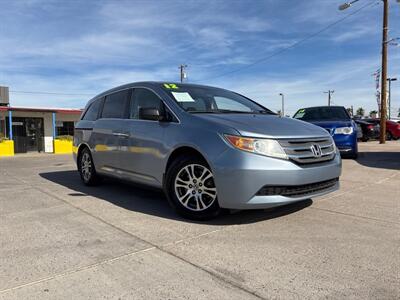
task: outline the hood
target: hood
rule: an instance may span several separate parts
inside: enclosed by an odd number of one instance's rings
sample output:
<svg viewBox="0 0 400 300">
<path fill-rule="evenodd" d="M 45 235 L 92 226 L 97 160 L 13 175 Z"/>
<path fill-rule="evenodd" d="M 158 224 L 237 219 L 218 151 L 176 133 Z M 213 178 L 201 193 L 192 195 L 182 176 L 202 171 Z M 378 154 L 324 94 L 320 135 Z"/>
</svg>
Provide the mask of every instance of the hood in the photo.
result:
<svg viewBox="0 0 400 300">
<path fill-rule="evenodd" d="M 330 121 L 308 121 L 311 123 L 324 128 L 330 128 L 328 129 L 340 127 L 352 126 L 352 121 L 350 120 L 332 120 Z"/>
<path fill-rule="evenodd" d="M 327 129 L 332 129 L 340 127 L 349 127 L 353 126 L 353 122 L 350 120 L 332 120 L 330 121 L 310 121 L 310 123 L 321 127 Z"/>
<path fill-rule="evenodd" d="M 329 135 L 326 130 L 320 128 L 309 123 L 289 118 L 282 118 L 275 115 L 253 114 L 193 114 L 193 116 L 222 125 L 228 126 L 237 130 L 241 135 L 264 138 L 303 138 L 320 137 Z"/>
<path fill-rule="evenodd" d="M 357 124 L 368 125 L 372 125 L 374 124 L 361 120 L 355 120 L 353 121 Z"/>
</svg>

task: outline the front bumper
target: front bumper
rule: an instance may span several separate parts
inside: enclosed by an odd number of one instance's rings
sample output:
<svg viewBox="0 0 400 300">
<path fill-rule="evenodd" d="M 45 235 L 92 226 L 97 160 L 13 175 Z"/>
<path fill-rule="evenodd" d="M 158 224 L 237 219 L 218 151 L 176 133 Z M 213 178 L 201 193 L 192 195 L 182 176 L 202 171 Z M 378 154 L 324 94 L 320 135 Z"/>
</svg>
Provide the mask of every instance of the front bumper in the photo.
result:
<svg viewBox="0 0 400 300">
<path fill-rule="evenodd" d="M 301 186 L 318 183 L 334 179 L 339 177 L 341 173 L 341 158 L 337 153 L 333 160 L 322 163 L 299 165 L 287 160 L 271 158 L 230 148 L 211 163 L 218 192 L 218 197 L 219 205 L 224 208 L 235 209 L 261 209 L 284 205 L 294 202 L 308 199 L 326 194 L 335 191 L 340 187 L 338 181 L 326 188 L 312 191 L 310 192 L 291 195 L 264 195 L 259 191 L 266 186 L 282 186 L 287 187 Z"/>
<path fill-rule="evenodd" d="M 358 151 L 357 139 L 357 135 L 358 134 L 354 133 L 350 135 L 345 135 L 341 134 L 333 135 L 333 138 L 337 147 L 341 153 L 345 154 L 346 153 L 357 153 Z"/>
</svg>

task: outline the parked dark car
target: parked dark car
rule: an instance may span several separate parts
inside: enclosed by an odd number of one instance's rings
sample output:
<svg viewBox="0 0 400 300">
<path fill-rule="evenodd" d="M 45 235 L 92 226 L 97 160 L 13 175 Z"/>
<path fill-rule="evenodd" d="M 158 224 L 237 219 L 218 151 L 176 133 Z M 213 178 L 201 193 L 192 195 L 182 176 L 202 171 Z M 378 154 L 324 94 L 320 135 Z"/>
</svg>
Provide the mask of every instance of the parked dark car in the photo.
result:
<svg viewBox="0 0 400 300">
<path fill-rule="evenodd" d="M 334 139 L 336 145 L 342 156 L 345 156 L 356 159 L 358 155 L 357 132 L 357 125 L 351 118 L 346 109 L 342 106 L 320 106 L 318 107 L 312 107 L 299 109 L 295 114 L 293 118 L 308 122 L 321 127 L 328 131 Z"/>
<path fill-rule="evenodd" d="M 379 123 L 377 124 L 369 122 L 363 119 L 364 120 L 358 119 L 353 119 L 356 123 L 358 128 L 361 129 L 358 133 L 358 138 L 361 140 L 365 142 L 371 139 L 379 139 L 380 129 Z"/>
<path fill-rule="evenodd" d="M 396 140 L 400 138 L 400 124 L 393 121 L 386 120 L 386 139 L 389 140 Z M 374 124 L 380 124 L 380 119 L 365 119 L 364 121 Z"/>
</svg>

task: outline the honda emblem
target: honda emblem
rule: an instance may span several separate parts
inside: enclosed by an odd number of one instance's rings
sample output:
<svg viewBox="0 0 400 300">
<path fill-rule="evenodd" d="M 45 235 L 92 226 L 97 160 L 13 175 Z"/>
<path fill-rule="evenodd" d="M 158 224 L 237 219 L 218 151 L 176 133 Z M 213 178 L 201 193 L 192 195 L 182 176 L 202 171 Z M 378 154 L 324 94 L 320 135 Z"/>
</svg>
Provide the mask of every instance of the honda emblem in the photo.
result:
<svg viewBox="0 0 400 300">
<path fill-rule="evenodd" d="M 313 144 L 310 148 L 310 149 L 313 154 L 315 158 L 320 158 L 322 156 L 322 152 L 321 147 L 317 144 Z"/>
</svg>

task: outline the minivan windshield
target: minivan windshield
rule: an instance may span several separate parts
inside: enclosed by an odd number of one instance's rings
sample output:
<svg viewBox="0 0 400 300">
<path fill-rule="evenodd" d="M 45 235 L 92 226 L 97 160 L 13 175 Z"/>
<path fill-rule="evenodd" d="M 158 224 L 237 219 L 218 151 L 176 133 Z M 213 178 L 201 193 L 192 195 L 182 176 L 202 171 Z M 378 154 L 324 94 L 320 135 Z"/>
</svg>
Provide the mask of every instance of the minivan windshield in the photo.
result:
<svg viewBox="0 0 400 300">
<path fill-rule="evenodd" d="M 292 118 L 308 121 L 318 121 L 341 120 L 351 120 L 349 115 L 344 107 L 312 107 L 308 108 L 299 109 Z"/>
<path fill-rule="evenodd" d="M 164 90 L 186 111 L 190 113 L 222 113 L 265 114 L 276 114 L 264 107 L 245 97 L 230 91 L 211 87 L 196 86 L 172 84 L 162 84 Z"/>
</svg>

